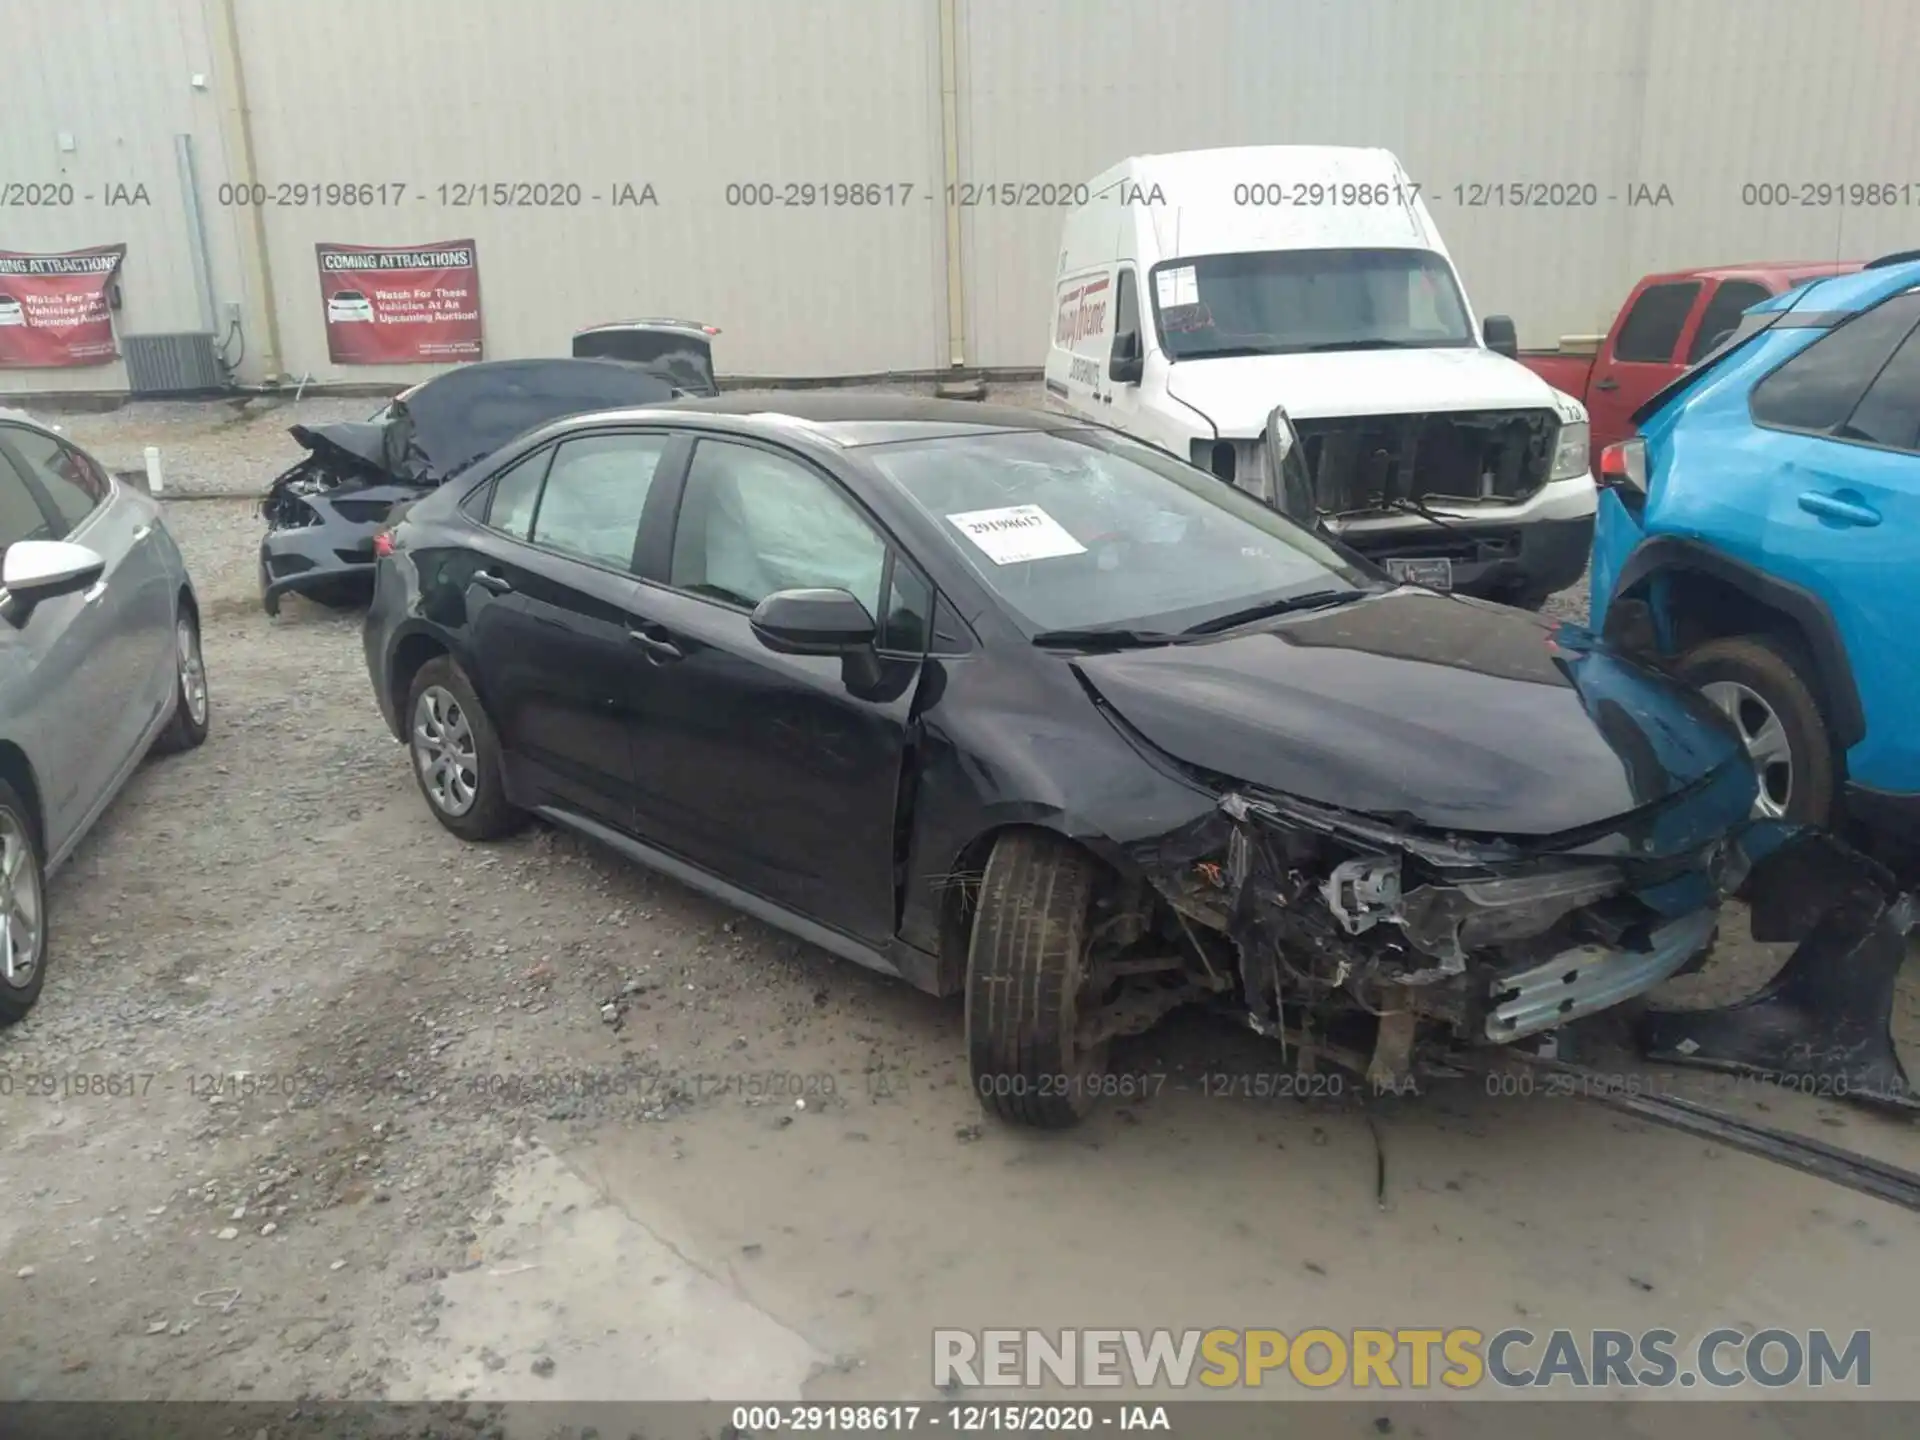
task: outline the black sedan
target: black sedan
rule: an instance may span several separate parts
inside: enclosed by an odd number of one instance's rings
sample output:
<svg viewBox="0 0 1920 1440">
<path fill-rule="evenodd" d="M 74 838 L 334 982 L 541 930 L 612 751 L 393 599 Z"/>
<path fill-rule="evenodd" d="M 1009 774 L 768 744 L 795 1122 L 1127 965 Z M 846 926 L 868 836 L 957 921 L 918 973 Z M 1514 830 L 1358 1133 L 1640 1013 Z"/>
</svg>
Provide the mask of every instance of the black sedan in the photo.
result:
<svg viewBox="0 0 1920 1440">
<path fill-rule="evenodd" d="M 1257 1030 L 1356 1058 L 1378 1084 L 1400 1085 L 1433 1058 L 1536 1036 L 1632 997 L 1706 957 L 1722 896 L 1787 832 L 1752 828 L 1756 780 L 1737 737 L 1711 705 L 1567 628 L 1503 606 L 1401 586 L 1248 493 L 1114 432 L 1028 411 L 870 395 L 741 395 L 570 418 L 533 432 L 415 506 L 383 536 L 364 645 L 377 700 L 437 820 L 469 841 L 502 836 L 531 813 L 591 837 L 840 955 L 942 995 L 964 993 L 972 1077 L 988 1109 L 1026 1124 L 1067 1125 L 1122 1082 L 1105 1068 L 1108 1044 L 1192 1000 L 1226 1004 Z"/>
</svg>

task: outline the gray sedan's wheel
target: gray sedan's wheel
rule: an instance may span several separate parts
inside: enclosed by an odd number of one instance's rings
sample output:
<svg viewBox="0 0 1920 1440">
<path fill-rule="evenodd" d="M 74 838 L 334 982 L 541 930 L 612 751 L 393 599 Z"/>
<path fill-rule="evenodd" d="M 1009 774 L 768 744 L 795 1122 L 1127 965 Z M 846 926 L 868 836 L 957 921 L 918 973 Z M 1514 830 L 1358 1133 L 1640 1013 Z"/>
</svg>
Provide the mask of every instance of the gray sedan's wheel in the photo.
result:
<svg viewBox="0 0 1920 1440">
<path fill-rule="evenodd" d="M 965 1024 L 971 1074 L 980 1104 L 1001 1119 L 1041 1128 L 1064 1128 L 1075 1124 L 1094 1104 L 1106 1069 L 1106 1046 L 1083 1047 L 1075 1037 L 1088 974 L 1089 918 L 1099 871 L 1094 859 L 1062 838 L 1038 831 L 1013 831 L 999 838 L 984 870 L 970 941 L 966 987 Z"/>
<path fill-rule="evenodd" d="M 407 701 L 409 753 L 415 777 L 431 811 L 442 825 L 465 840 L 484 841 L 510 833 L 524 817 L 507 800 L 501 773 L 499 747 L 495 732 L 468 679 L 449 658 L 442 656 L 425 664 L 414 678 Z"/>
<path fill-rule="evenodd" d="M 161 753 L 172 753 L 198 747 L 207 739 L 210 721 L 210 694 L 197 619 L 191 611 L 183 608 L 175 620 L 175 659 L 176 691 L 173 716 L 153 747 Z"/>
<path fill-rule="evenodd" d="M 1791 648 L 1768 637 L 1744 636 L 1706 642 L 1679 659 L 1675 671 L 1731 719 L 1751 758 L 1760 782 L 1753 814 L 1820 826 L 1831 823 L 1835 789 L 1835 756 L 1826 721 Z"/>
<path fill-rule="evenodd" d="M 9 1025 L 22 1019 L 38 1000 L 44 981 L 48 948 L 43 865 L 28 809 L 12 787 L 0 781 L 0 1025 Z"/>
</svg>

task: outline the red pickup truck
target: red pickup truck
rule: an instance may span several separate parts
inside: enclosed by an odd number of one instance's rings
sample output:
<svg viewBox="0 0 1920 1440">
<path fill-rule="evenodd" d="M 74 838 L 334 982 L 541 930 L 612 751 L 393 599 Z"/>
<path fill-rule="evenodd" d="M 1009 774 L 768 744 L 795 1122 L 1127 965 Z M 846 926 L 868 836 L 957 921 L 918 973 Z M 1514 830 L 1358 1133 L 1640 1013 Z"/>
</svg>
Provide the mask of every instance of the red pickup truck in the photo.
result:
<svg viewBox="0 0 1920 1440">
<path fill-rule="evenodd" d="M 1861 269 L 1861 262 L 1759 262 L 1648 275 L 1635 286 L 1605 336 L 1563 336 L 1559 350 L 1521 352 L 1520 361 L 1556 388 L 1581 400 L 1589 409 L 1592 462 L 1598 474 L 1599 454 L 1606 446 L 1633 433 L 1629 417 L 1647 399 L 1707 353 L 1737 323 L 1745 309 L 1812 279 Z"/>
</svg>

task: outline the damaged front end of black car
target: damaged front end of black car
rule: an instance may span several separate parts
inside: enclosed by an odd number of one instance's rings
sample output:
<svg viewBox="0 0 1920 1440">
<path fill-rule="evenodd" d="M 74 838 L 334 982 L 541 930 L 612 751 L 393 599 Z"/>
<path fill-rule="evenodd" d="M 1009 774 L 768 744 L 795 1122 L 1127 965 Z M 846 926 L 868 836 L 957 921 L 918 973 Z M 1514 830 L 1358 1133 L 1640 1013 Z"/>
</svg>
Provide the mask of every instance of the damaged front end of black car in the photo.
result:
<svg viewBox="0 0 1920 1440">
<path fill-rule="evenodd" d="M 564 358 L 482 362 L 459 367 L 404 391 L 366 421 L 291 427 L 290 432 L 309 454 L 274 481 L 259 510 L 268 527 L 259 547 L 262 604 L 268 615 L 277 615 L 282 596 L 293 591 L 330 606 L 358 603 L 371 593 L 376 534 L 397 517 L 395 511 L 431 492 L 522 433 L 568 415 L 662 403 L 686 392 L 677 382 L 685 365 L 681 350 L 668 347 L 650 365 L 612 358 Z"/>
<path fill-rule="evenodd" d="M 1226 695 L 1205 731 L 1179 722 L 1180 672 L 1164 652 L 1091 658 L 1082 668 L 1108 715 L 1144 756 L 1215 797 L 1207 812 L 1116 857 L 1143 885 L 1129 934 L 1159 936 L 1097 965 L 1081 1014 L 1082 1046 L 1141 1030 L 1174 1006 L 1204 998 L 1292 1048 L 1304 1069 L 1324 1061 L 1362 1072 L 1377 1092 L 1415 1091 L 1425 1079 L 1486 1068 L 1503 1049 L 1561 1059 L 1579 1050 L 1580 1022 L 1608 1013 L 1608 1041 L 1630 1037 L 1649 1059 L 1758 1076 L 1810 1094 L 1909 1111 L 1917 1102 L 1888 1033 L 1895 984 L 1916 909 L 1884 868 L 1825 833 L 1753 816 L 1758 785 L 1743 752 L 1685 692 L 1661 689 L 1575 626 L 1549 628 L 1541 662 L 1561 672 L 1617 766 L 1609 780 L 1634 801 L 1609 818 L 1561 826 L 1606 797 L 1598 751 L 1568 748 L 1558 796 L 1542 773 L 1564 738 L 1541 711 L 1527 754 L 1488 757 L 1477 773 L 1447 776 L 1439 754 L 1423 777 L 1384 729 L 1355 732 L 1346 751 L 1394 761 L 1372 793 L 1326 758 L 1294 768 L 1238 718 L 1286 707 L 1276 691 L 1245 707 Z M 1710 961 L 1726 900 L 1749 899 L 1754 939 L 1800 942 L 1787 964 L 1754 996 L 1720 1008 L 1677 1010 L 1647 1006 L 1647 992 Z M 1469 826 L 1468 802 L 1505 794 L 1486 808 L 1487 827 Z M 1142 954 L 1172 949 L 1181 963 L 1156 970 Z M 1366 800 L 1365 810 L 1327 802 L 1340 791 Z M 1410 604 L 1407 631 L 1435 633 Z M 1181 759 L 1205 754 L 1223 770 Z"/>
</svg>

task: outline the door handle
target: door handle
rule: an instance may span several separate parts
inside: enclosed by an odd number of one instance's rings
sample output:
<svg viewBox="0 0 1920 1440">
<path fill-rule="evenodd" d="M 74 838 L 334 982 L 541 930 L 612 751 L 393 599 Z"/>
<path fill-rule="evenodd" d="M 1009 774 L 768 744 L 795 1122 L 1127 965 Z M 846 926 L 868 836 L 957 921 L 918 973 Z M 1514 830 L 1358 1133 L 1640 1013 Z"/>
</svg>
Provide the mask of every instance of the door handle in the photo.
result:
<svg viewBox="0 0 1920 1440">
<path fill-rule="evenodd" d="M 1879 525 L 1881 519 L 1879 512 L 1860 500 L 1848 498 L 1844 492 L 1837 495 L 1814 491 L 1800 493 L 1797 504 L 1803 511 L 1840 524 L 1867 527 Z"/>
<path fill-rule="evenodd" d="M 1595 383 L 1593 387 L 1596 391 L 1609 392 L 1619 389 L 1619 380 L 1609 376 Z"/>
<path fill-rule="evenodd" d="M 107 582 L 104 578 L 97 581 L 83 593 L 82 599 L 84 604 L 92 604 L 104 596 L 108 588 Z"/>
<path fill-rule="evenodd" d="M 644 631 L 630 628 L 628 631 L 629 639 L 646 650 L 650 658 L 662 663 L 684 659 L 684 652 L 670 640 L 645 633 Z"/>
<path fill-rule="evenodd" d="M 472 583 L 496 595 L 503 595 L 511 592 L 513 588 L 511 582 L 504 577 L 487 570 L 479 570 L 472 577 Z"/>
<path fill-rule="evenodd" d="M 151 533 L 153 527 L 149 524 L 143 524 L 133 531 L 131 539 L 136 543 L 145 540 Z"/>
</svg>

